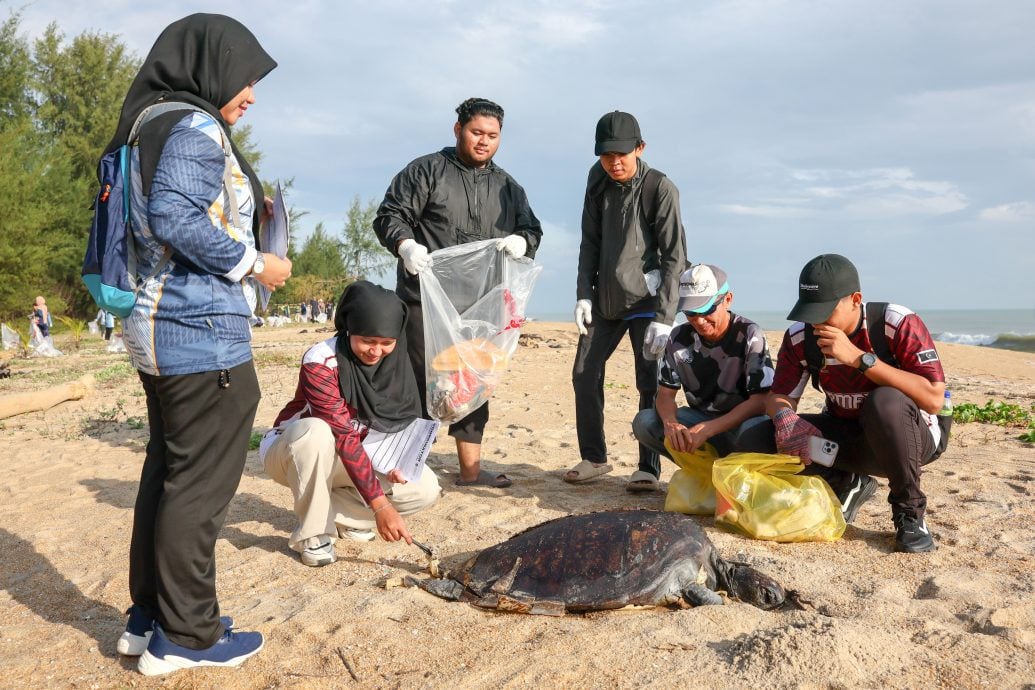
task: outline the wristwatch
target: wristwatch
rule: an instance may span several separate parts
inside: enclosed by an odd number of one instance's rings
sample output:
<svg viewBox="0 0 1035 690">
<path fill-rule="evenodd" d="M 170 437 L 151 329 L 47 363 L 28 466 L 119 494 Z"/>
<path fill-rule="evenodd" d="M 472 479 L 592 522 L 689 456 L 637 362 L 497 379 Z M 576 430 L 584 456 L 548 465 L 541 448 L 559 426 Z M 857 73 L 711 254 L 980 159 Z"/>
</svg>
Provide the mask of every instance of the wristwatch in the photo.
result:
<svg viewBox="0 0 1035 690">
<path fill-rule="evenodd" d="M 261 274 L 265 268 L 265 262 L 263 253 L 259 252 L 257 255 L 254 263 L 252 269 L 252 274 L 257 275 Z"/>
<path fill-rule="evenodd" d="M 858 367 L 858 371 L 863 373 L 875 366 L 878 360 L 877 356 L 871 352 L 866 352 L 861 357 L 861 361 Z"/>
</svg>

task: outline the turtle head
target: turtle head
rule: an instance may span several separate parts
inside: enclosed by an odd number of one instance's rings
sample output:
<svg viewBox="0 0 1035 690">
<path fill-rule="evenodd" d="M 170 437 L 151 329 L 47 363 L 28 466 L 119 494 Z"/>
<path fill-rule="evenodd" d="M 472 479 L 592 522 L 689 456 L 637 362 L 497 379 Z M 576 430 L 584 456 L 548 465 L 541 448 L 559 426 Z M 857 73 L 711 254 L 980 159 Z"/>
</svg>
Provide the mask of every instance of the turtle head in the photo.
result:
<svg viewBox="0 0 1035 690">
<path fill-rule="evenodd" d="M 749 566 L 741 564 L 733 564 L 728 580 L 730 595 L 739 600 L 756 606 L 765 610 L 773 609 L 781 606 L 785 601 L 786 593 L 783 587 L 773 579 Z"/>
</svg>

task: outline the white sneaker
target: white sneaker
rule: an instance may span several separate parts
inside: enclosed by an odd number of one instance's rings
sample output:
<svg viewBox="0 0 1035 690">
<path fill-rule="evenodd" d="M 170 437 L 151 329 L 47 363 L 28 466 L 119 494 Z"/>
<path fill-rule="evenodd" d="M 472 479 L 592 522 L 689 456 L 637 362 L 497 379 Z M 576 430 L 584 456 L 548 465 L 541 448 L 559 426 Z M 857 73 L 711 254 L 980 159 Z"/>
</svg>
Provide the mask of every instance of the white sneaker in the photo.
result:
<svg viewBox="0 0 1035 690">
<path fill-rule="evenodd" d="M 341 537 L 350 539 L 361 542 L 367 542 L 372 541 L 375 537 L 374 531 L 369 529 L 365 530 L 349 528 L 339 528 L 338 531 Z"/>
<path fill-rule="evenodd" d="M 331 564 L 336 561 L 336 556 L 334 545 L 331 541 L 329 535 L 322 535 L 317 537 L 310 537 L 303 542 L 305 549 L 301 552 L 300 557 L 303 564 L 312 567 L 319 567 Z"/>
</svg>

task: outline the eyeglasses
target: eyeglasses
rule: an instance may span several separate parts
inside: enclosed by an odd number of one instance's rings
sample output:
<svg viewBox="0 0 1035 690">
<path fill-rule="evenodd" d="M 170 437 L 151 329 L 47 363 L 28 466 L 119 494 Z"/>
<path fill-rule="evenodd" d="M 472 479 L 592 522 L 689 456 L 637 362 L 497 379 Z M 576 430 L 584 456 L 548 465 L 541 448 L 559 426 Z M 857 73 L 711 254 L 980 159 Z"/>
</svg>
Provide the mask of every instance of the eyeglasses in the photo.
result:
<svg viewBox="0 0 1035 690">
<path fill-rule="evenodd" d="M 697 312 L 689 311 L 683 312 L 688 319 L 696 318 L 694 317 L 701 318 L 710 316 L 715 313 L 720 304 L 724 303 L 727 293 L 724 293 L 716 297 L 711 307 L 706 312 Z"/>
</svg>

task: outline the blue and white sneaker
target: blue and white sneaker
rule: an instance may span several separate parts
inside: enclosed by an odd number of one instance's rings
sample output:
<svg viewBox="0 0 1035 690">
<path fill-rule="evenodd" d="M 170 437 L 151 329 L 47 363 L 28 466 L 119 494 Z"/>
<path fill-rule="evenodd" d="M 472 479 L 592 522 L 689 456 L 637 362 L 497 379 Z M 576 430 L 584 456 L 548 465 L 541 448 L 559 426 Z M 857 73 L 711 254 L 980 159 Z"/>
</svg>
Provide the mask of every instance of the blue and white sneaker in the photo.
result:
<svg viewBox="0 0 1035 690">
<path fill-rule="evenodd" d="M 182 669 L 201 667 L 236 667 L 261 650 L 264 644 L 263 635 L 258 632 L 238 632 L 228 628 L 215 644 L 205 649 L 196 650 L 181 646 L 170 641 L 166 636 L 160 625 L 156 621 L 154 631 L 146 650 L 140 657 L 137 668 L 140 673 L 147 676 L 161 675 Z"/>
<path fill-rule="evenodd" d="M 129 618 L 125 630 L 119 639 L 117 645 L 117 650 L 119 654 L 127 656 L 140 656 L 145 652 L 152 634 L 154 619 L 146 615 L 138 605 L 132 605 L 127 611 Z M 223 616 L 219 618 L 227 630 L 233 628 L 234 622 L 231 616 Z"/>
</svg>

